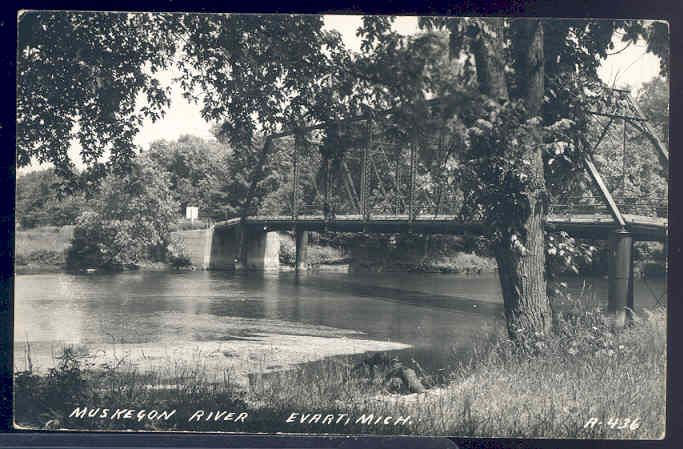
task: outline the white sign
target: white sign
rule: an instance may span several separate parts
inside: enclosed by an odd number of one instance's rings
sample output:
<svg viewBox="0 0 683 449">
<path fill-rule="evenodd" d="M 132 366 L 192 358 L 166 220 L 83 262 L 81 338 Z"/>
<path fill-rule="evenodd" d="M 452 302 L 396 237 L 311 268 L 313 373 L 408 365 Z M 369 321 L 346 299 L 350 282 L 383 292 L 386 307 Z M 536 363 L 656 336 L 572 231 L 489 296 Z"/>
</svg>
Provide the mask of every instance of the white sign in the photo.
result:
<svg viewBox="0 0 683 449">
<path fill-rule="evenodd" d="M 198 207 L 197 207 L 190 206 L 186 207 L 186 218 L 191 219 L 191 221 L 193 221 L 198 218 Z"/>
</svg>

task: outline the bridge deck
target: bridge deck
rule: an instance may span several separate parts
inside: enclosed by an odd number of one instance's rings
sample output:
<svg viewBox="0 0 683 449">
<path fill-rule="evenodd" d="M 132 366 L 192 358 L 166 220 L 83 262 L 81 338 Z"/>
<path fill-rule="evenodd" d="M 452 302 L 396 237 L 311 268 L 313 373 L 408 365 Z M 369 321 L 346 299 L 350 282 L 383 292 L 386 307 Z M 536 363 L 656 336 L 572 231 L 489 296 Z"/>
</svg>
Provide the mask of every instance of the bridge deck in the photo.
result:
<svg viewBox="0 0 683 449">
<path fill-rule="evenodd" d="M 478 222 L 462 222 L 455 216 L 417 216 L 411 224 L 408 215 L 372 216 L 366 221 L 359 215 L 337 215 L 334 221 L 326 222 L 323 215 L 299 215 L 295 221 L 292 216 L 257 216 L 246 217 L 245 224 L 250 227 L 263 228 L 272 231 L 281 231 L 290 230 L 296 227 L 303 230 L 316 231 L 387 233 L 401 233 L 406 232 L 444 234 L 477 234 L 485 231 L 485 224 Z M 609 231 L 618 228 L 612 217 L 605 214 L 588 214 L 584 215 L 548 215 L 545 228 L 554 231 L 565 231 L 577 238 L 606 239 Z M 624 215 L 628 227 L 636 240 L 663 241 L 667 235 L 668 219 L 633 215 Z M 215 227 L 222 228 L 236 226 L 242 221 L 237 218 L 217 223 Z"/>
</svg>

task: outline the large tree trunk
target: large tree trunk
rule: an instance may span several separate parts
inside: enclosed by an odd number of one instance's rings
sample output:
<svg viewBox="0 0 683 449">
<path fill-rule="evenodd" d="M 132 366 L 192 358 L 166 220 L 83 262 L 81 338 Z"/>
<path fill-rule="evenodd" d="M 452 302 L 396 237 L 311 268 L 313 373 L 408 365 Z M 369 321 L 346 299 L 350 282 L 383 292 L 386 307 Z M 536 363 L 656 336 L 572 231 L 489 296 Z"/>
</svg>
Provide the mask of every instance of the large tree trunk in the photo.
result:
<svg viewBox="0 0 683 449">
<path fill-rule="evenodd" d="M 498 101 L 504 101 L 508 99 L 508 90 L 504 72 L 505 62 L 503 55 L 503 45 L 504 19 L 498 18 L 490 18 L 488 19 L 476 19 L 472 27 L 471 34 L 473 34 L 472 49 L 474 54 L 478 85 L 481 92 Z"/>
<path fill-rule="evenodd" d="M 525 146 L 529 149 L 523 157 L 532 163 L 529 174 L 531 181 L 528 191 L 524 192 L 529 204 L 529 214 L 523 221 L 521 228 L 513 231 L 518 235 L 523 248 L 512 246 L 511 235 L 506 232 L 495 247 L 508 331 L 513 340 L 534 333 L 549 333 L 552 322 L 552 314 L 546 289 L 545 268 L 544 223 L 546 212 L 543 164 L 540 141 Z M 539 20 L 520 19 L 512 23 L 513 38 L 512 47 L 516 61 L 515 75 L 520 96 L 525 102 L 530 118 L 540 113 L 544 94 L 543 69 L 543 33 L 541 24 Z M 499 81 L 504 79 L 504 58 L 502 50 L 503 31 L 499 18 L 493 21 L 493 33 L 479 33 L 477 40 L 483 41 L 472 46 L 477 60 L 477 70 L 485 70 L 491 73 L 478 73 L 481 92 L 495 98 L 509 99 L 507 87 Z"/>
</svg>

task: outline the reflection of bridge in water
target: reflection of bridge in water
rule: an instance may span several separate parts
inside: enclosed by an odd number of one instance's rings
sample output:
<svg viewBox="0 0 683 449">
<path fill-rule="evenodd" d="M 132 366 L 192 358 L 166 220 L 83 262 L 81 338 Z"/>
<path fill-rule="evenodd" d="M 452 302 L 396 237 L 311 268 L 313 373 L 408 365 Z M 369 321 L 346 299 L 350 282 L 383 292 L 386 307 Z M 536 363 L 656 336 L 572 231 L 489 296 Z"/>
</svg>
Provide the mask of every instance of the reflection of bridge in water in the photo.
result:
<svg viewBox="0 0 683 449">
<path fill-rule="evenodd" d="M 272 162 L 276 139 L 290 139 L 286 146 L 289 193 L 288 201 L 282 201 L 280 214 L 260 214 L 247 195 L 240 217 L 219 222 L 207 231 L 201 263 L 209 269 L 270 269 L 278 266 L 279 242 L 277 232 L 294 231 L 296 236 L 296 270 L 306 268 L 308 232 L 397 233 L 479 235 L 488 233 L 484 222 L 463 212 L 464 193 L 453 179 L 453 161 L 457 156 L 457 143 L 449 142 L 445 127 L 422 131 L 404 125 L 397 130 L 394 120 L 380 121 L 394 113 L 390 111 L 370 118 L 358 117 L 333 124 L 302 127 L 266 138 L 251 180 L 250 192 L 254 191 L 264 175 L 264 167 Z M 651 129 L 641 112 L 625 91 L 613 90 L 610 110 L 591 112 L 600 128 L 599 138 L 593 145 L 596 149 L 610 133 L 615 122 L 623 122 L 623 170 L 621 174 L 621 191 L 617 197 L 613 195 L 591 157 L 586 157 L 583 162 L 594 191 L 555 199 L 550 203 L 546 223 L 546 231 L 565 231 L 573 237 L 609 241 L 609 305 L 612 310 L 622 312 L 625 306 L 633 306 L 633 240 L 664 242 L 666 253 L 667 208 L 666 197 L 627 195 L 625 185 L 627 161 L 627 126 L 651 142 L 668 178 L 668 151 Z M 344 132 L 351 136 L 341 151 L 325 150 L 326 141 L 315 138 L 314 134 L 321 131 L 338 146 L 344 141 L 338 137 Z M 318 167 L 302 177 L 301 167 Z M 605 125 L 599 121 L 601 117 L 610 119 Z M 439 100 L 430 102 L 438 110 Z"/>
</svg>

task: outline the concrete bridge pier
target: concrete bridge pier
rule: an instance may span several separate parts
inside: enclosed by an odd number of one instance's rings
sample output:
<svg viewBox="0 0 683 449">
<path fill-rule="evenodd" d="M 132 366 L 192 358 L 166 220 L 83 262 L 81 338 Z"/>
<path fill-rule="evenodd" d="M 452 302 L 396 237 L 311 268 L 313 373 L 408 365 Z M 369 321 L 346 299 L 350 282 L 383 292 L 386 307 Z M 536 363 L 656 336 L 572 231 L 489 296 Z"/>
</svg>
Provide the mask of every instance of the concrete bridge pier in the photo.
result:
<svg viewBox="0 0 683 449">
<path fill-rule="evenodd" d="M 632 311 L 634 307 L 633 286 L 633 239 L 631 233 L 624 229 L 620 229 L 615 231 L 610 232 L 608 240 L 609 248 L 608 271 L 608 312 L 614 328 L 620 328 L 624 326 L 627 316 L 627 310 Z"/>
<path fill-rule="evenodd" d="M 306 270 L 308 265 L 307 259 L 308 251 L 308 242 L 309 236 L 307 231 L 299 229 L 296 229 L 295 234 L 295 245 L 296 249 L 295 258 L 295 271 L 298 273 Z"/>
<path fill-rule="evenodd" d="M 240 230 L 240 248 L 241 254 L 235 269 L 240 270 L 271 271 L 277 271 L 279 268 L 279 254 L 280 242 L 278 233 L 273 231 L 269 232 L 266 228 L 260 229 L 252 229 L 239 226 Z"/>
<path fill-rule="evenodd" d="M 215 228 L 212 234 L 210 246 L 211 246 L 209 268 L 216 270 L 248 270 L 267 271 L 279 269 L 279 237 L 277 232 L 270 232 L 266 229 L 253 229 L 240 225 L 224 228 Z"/>
</svg>

